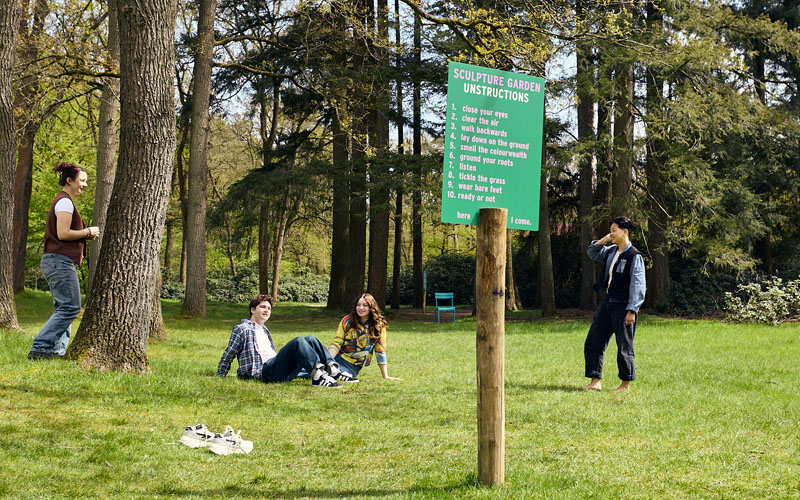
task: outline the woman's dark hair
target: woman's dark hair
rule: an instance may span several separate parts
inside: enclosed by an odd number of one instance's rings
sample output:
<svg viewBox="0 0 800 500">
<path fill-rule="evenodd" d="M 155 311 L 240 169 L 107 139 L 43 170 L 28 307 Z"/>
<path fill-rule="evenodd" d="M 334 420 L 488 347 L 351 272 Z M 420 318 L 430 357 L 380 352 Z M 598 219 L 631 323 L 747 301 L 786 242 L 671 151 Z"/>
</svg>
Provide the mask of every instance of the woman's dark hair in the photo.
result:
<svg viewBox="0 0 800 500">
<path fill-rule="evenodd" d="M 249 309 L 252 315 L 252 310 L 256 308 L 260 304 L 264 302 L 269 302 L 271 307 L 275 306 L 274 305 L 274 298 L 269 295 L 263 294 L 257 296 L 250 301 L 249 305 Z"/>
<path fill-rule="evenodd" d="M 85 171 L 83 168 L 76 164 L 68 162 L 61 162 L 54 167 L 54 171 L 60 174 L 59 185 L 64 186 L 67 184 L 67 179 L 75 179 L 81 171 Z"/>
<path fill-rule="evenodd" d="M 632 234 L 634 229 L 634 225 L 632 221 L 626 217 L 622 216 L 616 218 L 612 220 L 611 224 L 615 224 L 621 229 L 627 229 L 629 238 Z"/>
<path fill-rule="evenodd" d="M 364 293 L 355 298 L 353 302 L 352 308 L 349 316 L 351 321 L 357 324 L 360 319 L 356 309 L 358 303 L 363 297 L 369 306 L 369 318 L 367 327 L 368 331 L 368 336 L 372 339 L 380 339 L 382 331 L 386 328 L 386 321 L 381 312 L 374 297 L 368 293 Z"/>
</svg>

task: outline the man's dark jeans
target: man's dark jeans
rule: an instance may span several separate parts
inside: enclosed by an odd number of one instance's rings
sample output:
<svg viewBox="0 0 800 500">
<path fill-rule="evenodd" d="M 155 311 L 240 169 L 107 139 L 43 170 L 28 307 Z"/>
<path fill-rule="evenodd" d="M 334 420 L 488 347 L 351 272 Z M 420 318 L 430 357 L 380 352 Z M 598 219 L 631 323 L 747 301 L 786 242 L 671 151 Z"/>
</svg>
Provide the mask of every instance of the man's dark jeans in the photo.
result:
<svg viewBox="0 0 800 500">
<path fill-rule="evenodd" d="M 304 369 L 309 375 L 319 363 L 327 365 L 333 360 L 328 351 L 316 337 L 310 335 L 305 337 L 296 337 L 289 341 L 278 351 L 276 356 L 268 360 L 263 364 L 261 377 L 266 382 L 285 382 L 294 379 Z"/>
<path fill-rule="evenodd" d="M 636 326 L 636 322 L 628 326 L 625 325 L 626 309 L 627 303 L 609 303 L 608 295 L 604 295 L 598 307 L 584 345 L 585 367 L 585 376 L 589 378 L 602 378 L 604 353 L 609 343 L 611 337 L 614 333 L 618 349 L 617 362 L 619 373 L 619 378 L 624 381 L 631 381 L 635 379 L 634 347 L 633 343 Z"/>
</svg>

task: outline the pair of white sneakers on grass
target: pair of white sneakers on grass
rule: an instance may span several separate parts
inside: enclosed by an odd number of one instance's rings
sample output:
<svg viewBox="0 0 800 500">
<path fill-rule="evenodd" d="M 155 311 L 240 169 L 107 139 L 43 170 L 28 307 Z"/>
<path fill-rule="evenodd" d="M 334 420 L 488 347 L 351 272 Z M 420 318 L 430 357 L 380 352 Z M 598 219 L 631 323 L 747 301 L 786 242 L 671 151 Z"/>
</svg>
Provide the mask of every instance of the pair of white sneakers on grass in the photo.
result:
<svg viewBox="0 0 800 500">
<path fill-rule="evenodd" d="M 221 434 L 212 432 L 203 424 L 199 424 L 195 426 L 187 426 L 183 434 L 180 439 L 181 443 L 191 448 L 207 447 L 212 452 L 219 455 L 242 454 L 249 454 L 253 448 L 253 442 L 242 439 L 240 430 L 237 434 L 231 426 L 226 426 L 225 432 Z"/>
</svg>

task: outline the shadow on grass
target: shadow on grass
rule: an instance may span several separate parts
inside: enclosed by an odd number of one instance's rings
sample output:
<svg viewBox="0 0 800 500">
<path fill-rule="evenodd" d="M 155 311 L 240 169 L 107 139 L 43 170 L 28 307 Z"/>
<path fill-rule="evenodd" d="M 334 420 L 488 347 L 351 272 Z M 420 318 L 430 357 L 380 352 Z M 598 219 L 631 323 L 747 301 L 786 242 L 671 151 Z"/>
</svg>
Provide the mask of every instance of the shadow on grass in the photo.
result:
<svg viewBox="0 0 800 500">
<path fill-rule="evenodd" d="M 166 484 L 152 493 L 159 495 L 168 495 L 172 497 L 247 497 L 295 499 L 304 498 L 342 498 L 346 497 L 363 498 L 376 498 L 399 495 L 416 494 L 452 495 L 466 489 L 479 488 L 476 476 L 473 472 L 465 476 L 459 481 L 455 481 L 448 484 L 434 486 L 419 484 L 407 489 L 383 489 L 377 488 L 355 489 L 335 489 L 331 488 L 321 489 L 301 487 L 292 489 L 276 489 L 266 485 L 239 486 L 229 486 L 205 490 L 197 489 L 179 489 Z"/>
<path fill-rule="evenodd" d="M 223 498 L 232 497 L 275 498 L 377 498 L 400 495 L 416 494 L 453 495 L 465 489 L 478 488 L 474 474 L 465 477 L 462 481 L 438 486 L 417 485 L 407 489 L 398 489 L 394 490 L 378 488 L 354 489 L 343 489 L 339 490 L 331 488 L 320 489 L 303 487 L 283 490 L 271 488 L 267 486 L 228 486 L 206 490 L 173 488 L 168 486 L 152 492 L 156 495 L 168 495 L 172 497 L 206 497 L 211 498 L 218 497 Z"/>
<path fill-rule="evenodd" d="M 532 384 L 512 382 L 506 382 L 506 389 L 525 391 L 552 392 L 584 392 L 581 387 L 575 386 L 552 384 Z"/>
</svg>

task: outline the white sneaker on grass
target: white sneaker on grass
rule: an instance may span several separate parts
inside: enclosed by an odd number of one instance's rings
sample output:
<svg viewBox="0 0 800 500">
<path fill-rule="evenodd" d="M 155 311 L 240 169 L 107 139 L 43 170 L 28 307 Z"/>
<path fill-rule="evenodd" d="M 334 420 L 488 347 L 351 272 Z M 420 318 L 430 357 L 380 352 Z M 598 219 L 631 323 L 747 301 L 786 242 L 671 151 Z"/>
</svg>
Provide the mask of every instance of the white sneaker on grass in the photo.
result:
<svg viewBox="0 0 800 500">
<path fill-rule="evenodd" d="M 324 365 L 319 364 L 311 373 L 312 382 L 312 386 L 339 389 L 343 387 L 333 378 L 329 375 L 325 369 Z"/>
<path fill-rule="evenodd" d="M 241 431 L 237 434 L 231 426 L 226 426 L 226 431 L 222 434 L 216 434 L 210 442 L 208 448 L 217 455 L 243 454 L 249 454 L 253 448 L 253 442 L 242 439 L 240 435 Z"/>
<path fill-rule="evenodd" d="M 180 439 L 181 443 L 191 448 L 195 448 L 204 447 L 208 445 L 210 441 L 215 435 L 203 423 L 195 426 L 187 426 L 183 434 Z"/>
</svg>

